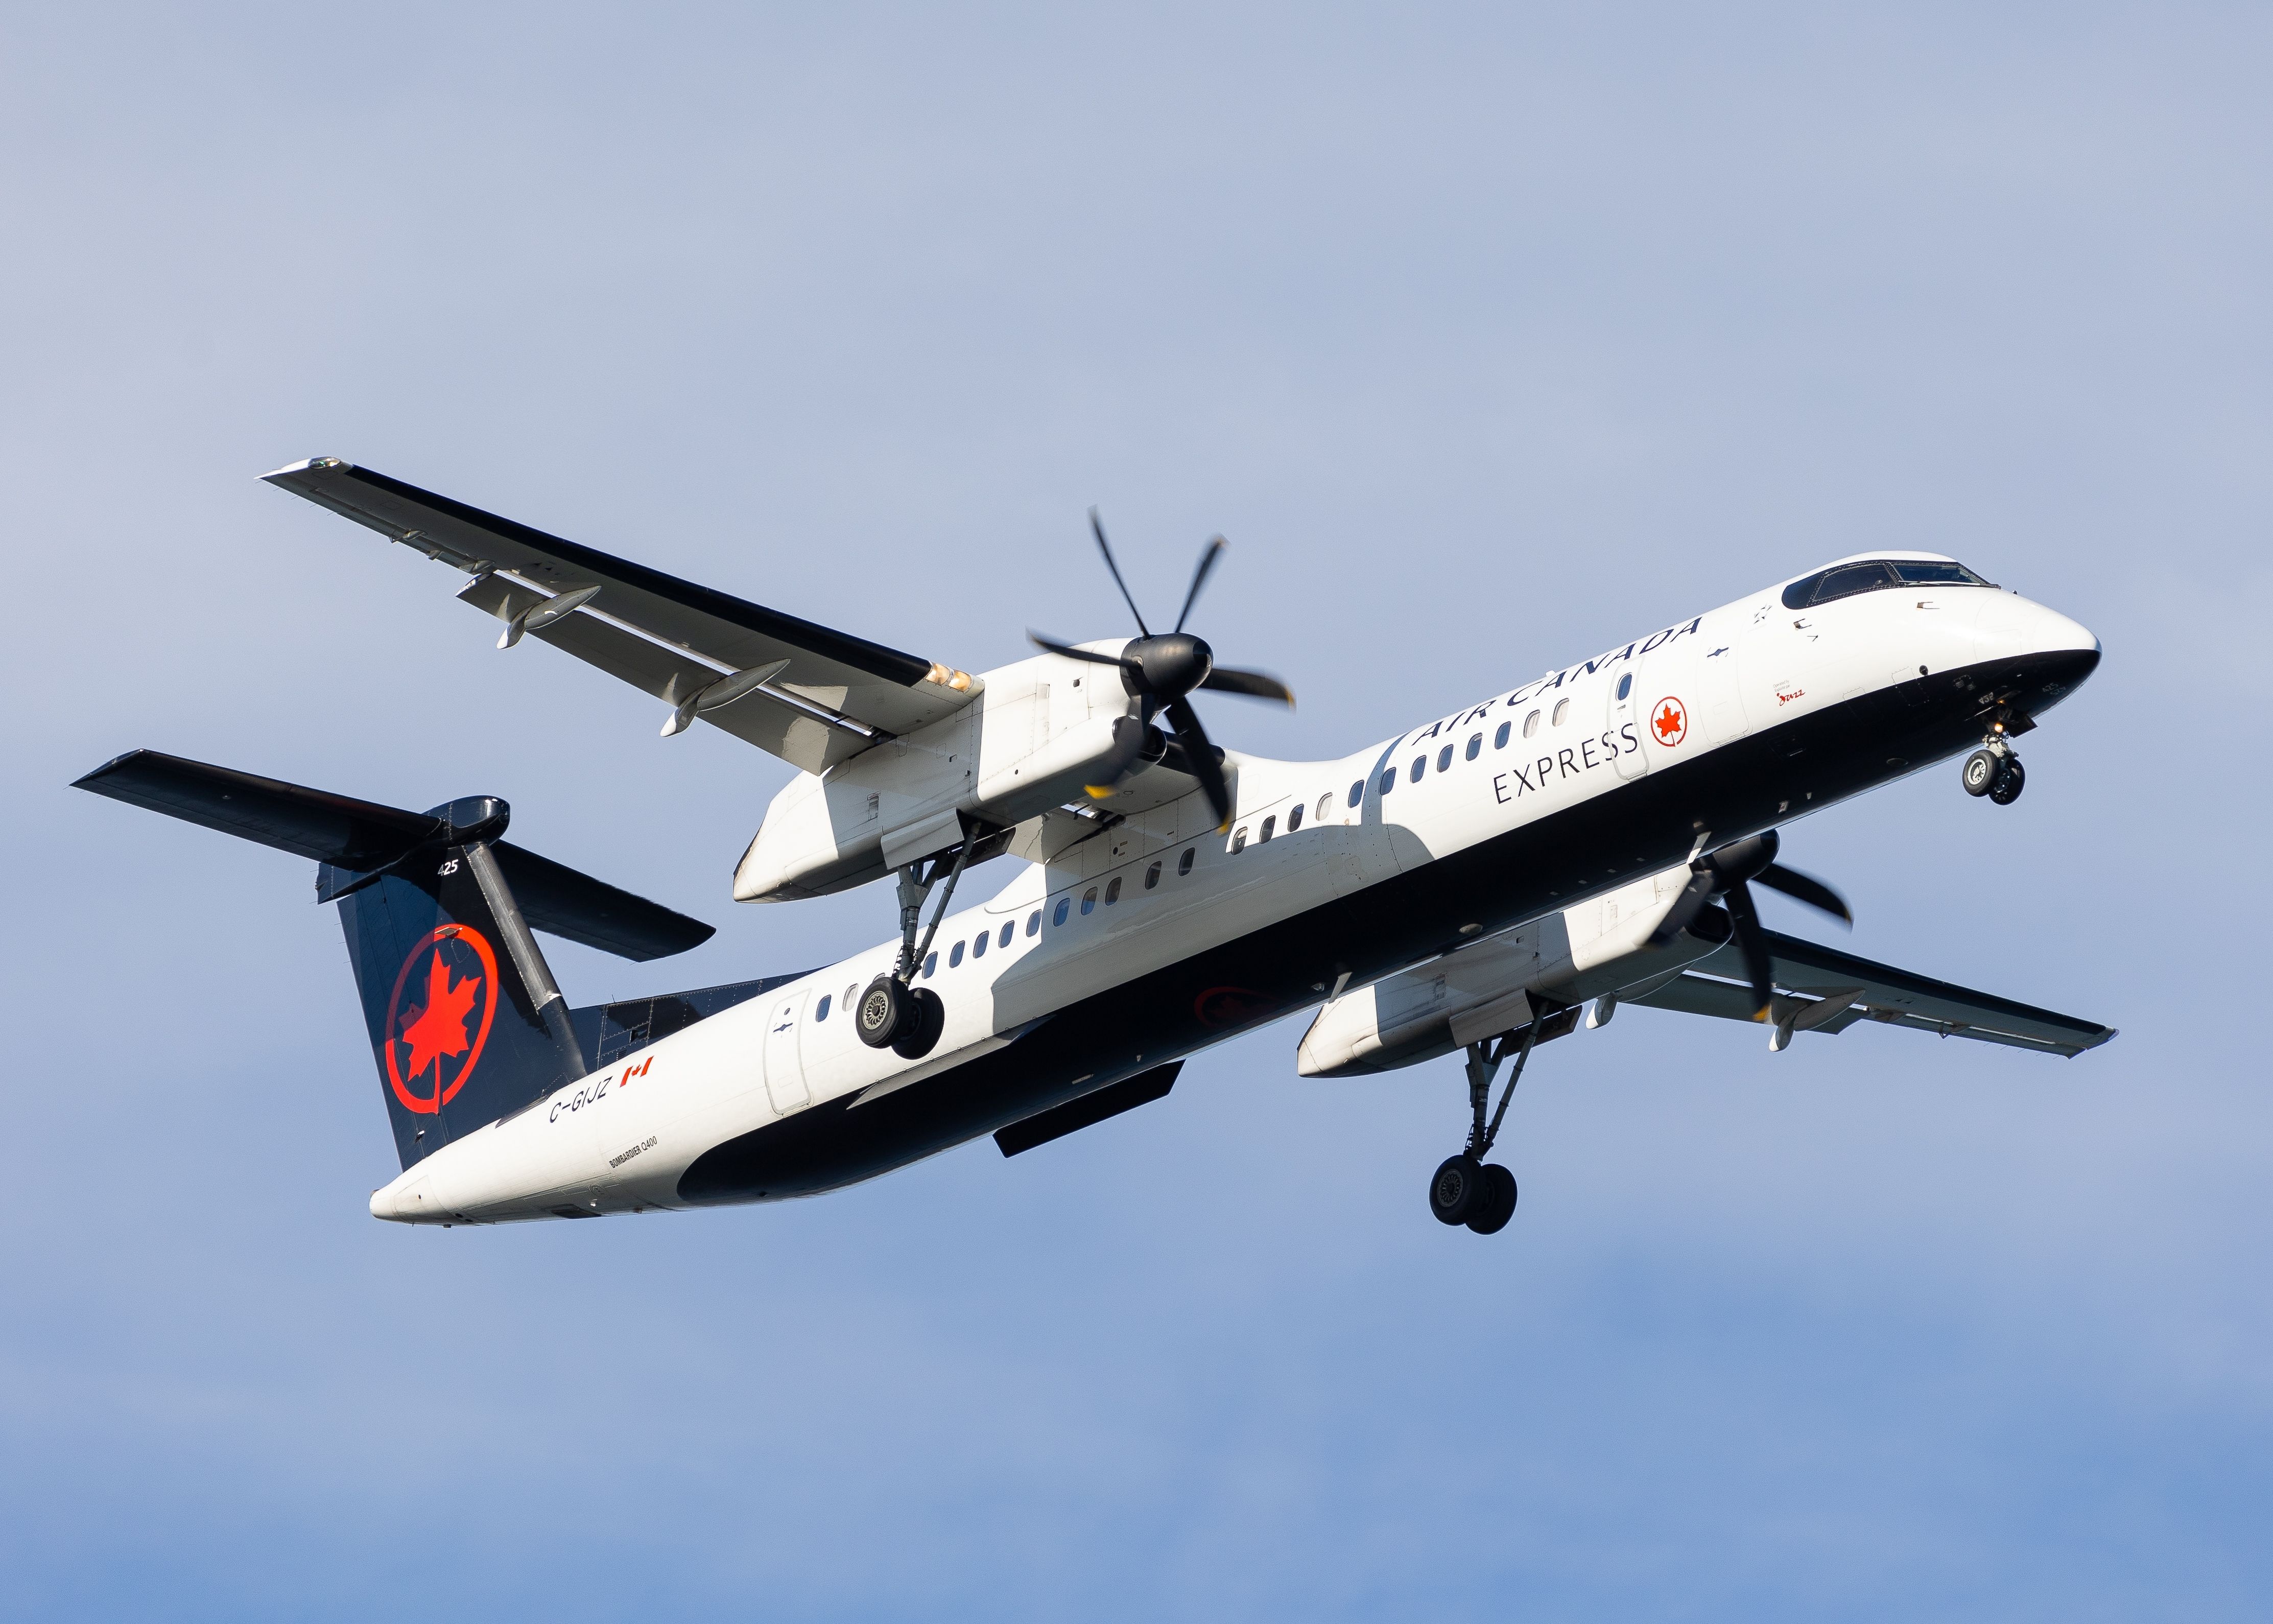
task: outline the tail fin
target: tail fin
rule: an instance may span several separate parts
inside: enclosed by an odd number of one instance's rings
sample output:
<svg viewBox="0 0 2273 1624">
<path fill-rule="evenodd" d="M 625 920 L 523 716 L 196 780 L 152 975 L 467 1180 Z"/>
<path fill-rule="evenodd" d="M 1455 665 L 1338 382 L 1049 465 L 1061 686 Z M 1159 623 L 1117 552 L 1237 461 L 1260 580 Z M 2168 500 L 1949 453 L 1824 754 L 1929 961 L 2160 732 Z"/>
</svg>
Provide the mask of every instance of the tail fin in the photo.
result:
<svg viewBox="0 0 2273 1624">
<path fill-rule="evenodd" d="M 317 860 L 319 901 L 337 901 L 402 1167 L 551 1092 L 586 1070 L 568 1008 L 531 933 L 532 927 L 642 961 L 692 948 L 712 935 L 711 928 L 501 840 L 511 810 L 497 797 L 468 797 L 421 815 L 144 750 L 124 756 L 77 781 L 79 787 Z"/>
</svg>

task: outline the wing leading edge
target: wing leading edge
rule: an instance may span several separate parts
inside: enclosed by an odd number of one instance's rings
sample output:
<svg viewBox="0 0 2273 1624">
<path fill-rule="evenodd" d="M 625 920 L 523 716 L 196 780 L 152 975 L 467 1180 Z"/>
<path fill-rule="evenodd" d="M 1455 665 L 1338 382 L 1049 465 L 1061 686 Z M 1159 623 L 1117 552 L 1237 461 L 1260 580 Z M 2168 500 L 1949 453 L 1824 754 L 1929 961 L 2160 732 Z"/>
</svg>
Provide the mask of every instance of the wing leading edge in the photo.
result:
<svg viewBox="0 0 2273 1624">
<path fill-rule="evenodd" d="M 1771 1013 L 1782 1043 L 1793 1032 L 1817 1031 L 1834 1034 L 1863 1019 L 2073 1057 L 2114 1037 L 2116 1029 L 1929 978 L 1772 931 L 1768 935 L 1776 995 Z M 1739 1020 L 1752 1019 L 1742 957 L 1733 944 L 1720 949 L 1649 990 L 1621 996 L 1621 1002 Z"/>
<path fill-rule="evenodd" d="M 673 710 L 664 731 L 675 732 L 699 718 L 815 773 L 887 736 L 909 733 L 961 710 L 980 688 L 965 673 L 781 613 L 544 532 L 334 457 L 299 462 L 262 477 L 475 577 L 459 597 L 507 623 L 507 643 L 525 631 L 663 700 Z"/>
</svg>

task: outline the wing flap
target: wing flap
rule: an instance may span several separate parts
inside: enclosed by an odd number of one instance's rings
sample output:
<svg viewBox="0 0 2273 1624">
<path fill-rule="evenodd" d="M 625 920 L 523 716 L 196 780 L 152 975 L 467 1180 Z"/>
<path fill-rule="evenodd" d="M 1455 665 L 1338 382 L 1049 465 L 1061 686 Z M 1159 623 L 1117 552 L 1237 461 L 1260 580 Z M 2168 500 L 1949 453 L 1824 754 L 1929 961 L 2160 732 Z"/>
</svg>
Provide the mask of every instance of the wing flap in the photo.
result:
<svg viewBox="0 0 2273 1624">
<path fill-rule="evenodd" d="M 1880 964 L 1797 938 L 1769 932 L 1773 978 L 1781 993 L 1772 1014 L 1797 1030 L 1837 1034 L 1863 1020 L 2072 1056 L 2112 1039 L 2116 1029 Z M 1741 956 L 1732 943 L 1695 962 L 1665 985 L 1621 1001 L 1739 1021 L 1752 1019 Z"/>
<path fill-rule="evenodd" d="M 505 569 L 551 594 L 596 586 L 590 607 L 661 643 L 686 650 L 725 671 L 743 671 L 787 660 L 776 687 L 886 733 L 905 733 L 951 714 L 976 696 L 976 680 L 918 657 L 807 621 L 545 532 L 334 458 L 316 458 L 278 470 L 265 478 L 391 538 L 476 575 Z"/>
<path fill-rule="evenodd" d="M 579 612 L 526 634 L 568 653 L 672 706 L 727 674 L 685 652 L 666 647 L 598 616 Z M 761 688 L 716 709 L 697 711 L 696 719 L 716 726 L 815 775 L 868 748 L 877 738 L 775 697 Z M 544 597 L 524 584 L 491 575 L 477 577 L 459 592 L 460 598 L 506 621 L 544 603 Z"/>
</svg>

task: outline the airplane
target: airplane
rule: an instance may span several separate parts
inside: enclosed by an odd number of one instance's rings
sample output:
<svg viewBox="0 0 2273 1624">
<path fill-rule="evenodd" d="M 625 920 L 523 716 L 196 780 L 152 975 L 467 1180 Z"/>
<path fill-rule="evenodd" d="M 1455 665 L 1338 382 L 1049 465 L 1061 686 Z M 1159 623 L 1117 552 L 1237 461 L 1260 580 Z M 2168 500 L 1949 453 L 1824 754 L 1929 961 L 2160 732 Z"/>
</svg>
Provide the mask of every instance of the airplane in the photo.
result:
<svg viewBox="0 0 2273 1624">
<path fill-rule="evenodd" d="M 1137 633 L 1073 643 L 1031 633 L 1038 654 L 978 674 L 830 629 L 554 536 L 330 456 L 263 477 L 466 575 L 457 597 L 501 622 L 499 647 L 545 642 L 658 699 L 665 738 L 707 723 L 795 766 L 732 871 L 737 901 L 784 903 L 895 878 L 898 932 L 822 969 L 572 1008 L 535 939 L 542 931 L 644 962 L 697 945 L 712 928 L 504 840 L 511 808 L 496 796 L 465 797 L 420 813 L 141 749 L 79 778 L 79 787 L 315 860 L 319 900 L 337 903 L 401 1169 L 369 1200 L 378 1219 L 447 1226 L 678 1210 L 810 1196 L 851 1185 L 989 1133 L 1012 1156 L 1167 1096 L 1189 1056 L 1308 1009 L 1295 1068 L 1305 1078 L 1379 1073 L 1459 1053 L 1470 1085 L 1466 1139 L 1429 1177 L 1429 1211 L 1444 1225 L 1494 1234 L 1514 1214 L 1517 1181 L 1491 1153 L 1533 1049 L 1632 1005 L 1762 1024 L 1772 1051 L 1868 1022 L 2072 1057 L 2117 1035 L 2112 1027 L 1947 983 L 1764 928 L 1751 888 L 1763 885 L 1852 923 L 1835 891 L 1778 861 L 1781 825 L 1960 755 L 1964 793 L 2007 806 L 2025 783 L 2014 741 L 2094 672 L 2102 649 L 2083 626 L 1931 552 L 1878 551 L 1821 565 L 1329 761 L 1277 761 L 1216 747 L 1191 700 L 1204 691 L 1292 703 L 1275 677 L 1219 665 L 1189 620 L 1225 543 L 1207 544 L 1171 630 L 1149 628 L 1093 511 L 1091 529 Z M 991 898 L 954 908 L 964 875 L 1003 856 L 1016 861 Z"/>
</svg>

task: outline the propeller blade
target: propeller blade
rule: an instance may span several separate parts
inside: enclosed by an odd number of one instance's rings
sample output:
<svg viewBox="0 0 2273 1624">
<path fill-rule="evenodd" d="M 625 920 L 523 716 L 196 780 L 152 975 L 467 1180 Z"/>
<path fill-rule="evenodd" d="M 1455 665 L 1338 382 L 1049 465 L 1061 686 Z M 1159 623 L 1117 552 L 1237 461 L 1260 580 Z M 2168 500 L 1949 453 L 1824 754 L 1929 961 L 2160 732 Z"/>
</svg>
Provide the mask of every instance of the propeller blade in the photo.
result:
<svg viewBox="0 0 2273 1624">
<path fill-rule="evenodd" d="M 1772 963 L 1765 932 L 1759 919 L 1747 885 L 1739 882 L 1724 894 L 1724 901 L 1734 924 L 1736 938 L 1743 956 L 1754 1003 L 1753 1020 L 1764 1021 L 1768 1019 L 1774 997 Z"/>
<path fill-rule="evenodd" d="M 1094 535 L 1108 569 L 1136 620 L 1142 635 L 1151 636 L 1141 613 L 1121 575 L 1102 527 L 1098 509 L 1091 507 L 1089 515 Z"/>
<path fill-rule="evenodd" d="M 1179 697 L 1170 702 L 1166 710 L 1194 775 L 1198 778 L 1219 820 L 1219 831 L 1229 828 L 1232 808 L 1228 787 L 1222 769 L 1197 716 L 1187 698 Z"/>
<path fill-rule="evenodd" d="M 1667 946 L 1695 921 L 1711 897 L 1714 887 L 1714 877 L 1709 873 L 1695 873 L 1649 938 L 1648 946 L 1658 947 Z"/>
<path fill-rule="evenodd" d="M 1029 628 L 1029 640 L 1046 650 L 1081 661 L 1131 669 L 1136 668 L 1136 662 L 1119 657 L 1078 648 L 1047 637 Z"/>
<path fill-rule="evenodd" d="M 1293 707 L 1295 702 L 1292 692 L 1281 682 L 1265 673 L 1218 666 L 1198 685 L 1204 688 L 1234 693 L 1276 701 Z"/>
<path fill-rule="evenodd" d="M 1854 922 L 1853 914 L 1843 898 L 1827 884 L 1808 875 L 1773 862 L 1754 876 L 1756 882 L 1842 920 L 1850 929 Z"/>
<path fill-rule="evenodd" d="M 1144 753 L 1148 724 L 1139 718 L 1123 716 L 1114 722 L 1113 748 L 1096 768 L 1085 789 L 1093 799 L 1103 799 L 1110 795 L 1117 785 L 1133 770 Z"/>
<path fill-rule="evenodd" d="M 1181 633 L 1204 582 L 1228 543 L 1219 534 L 1207 543 L 1197 565 L 1183 605 L 1174 627 L 1175 631 Z"/>
</svg>

